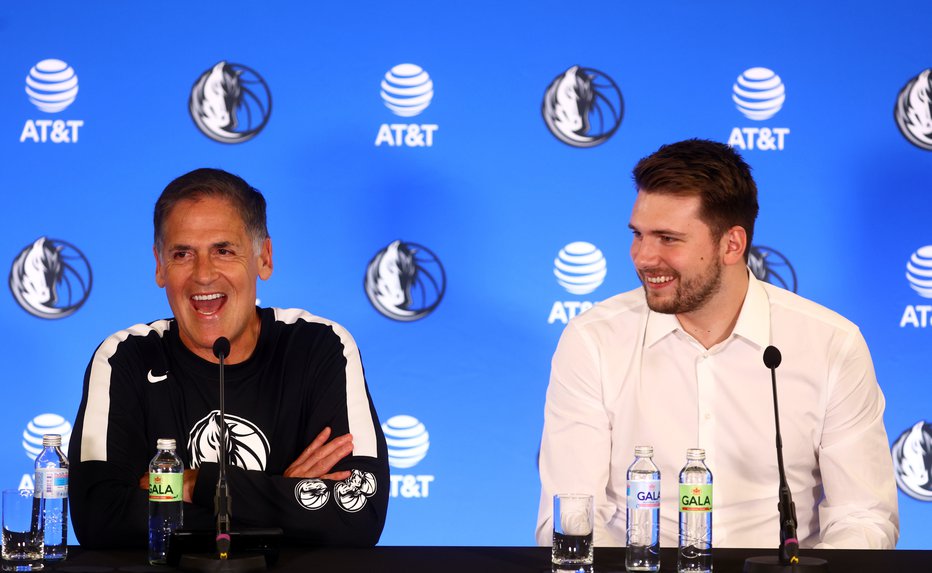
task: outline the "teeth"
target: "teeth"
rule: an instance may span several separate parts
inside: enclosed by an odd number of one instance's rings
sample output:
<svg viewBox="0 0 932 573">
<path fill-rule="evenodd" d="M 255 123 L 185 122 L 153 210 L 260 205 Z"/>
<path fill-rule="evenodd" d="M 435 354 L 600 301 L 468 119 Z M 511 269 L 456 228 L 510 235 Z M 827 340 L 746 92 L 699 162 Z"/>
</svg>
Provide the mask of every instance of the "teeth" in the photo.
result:
<svg viewBox="0 0 932 573">
<path fill-rule="evenodd" d="M 206 295 L 192 295 L 192 299 L 196 301 L 201 301 L 214 300 L 222 297 L 226 295 L 218 293 Z"/>
<path fill-rule="evenodd" d="M 654 284 L 658 284 L 669 281 L 673 280 L 673 277 L 669 276 L 661 276 L 659 277 L 646 277 L 647 282 Z"/>
</svg>

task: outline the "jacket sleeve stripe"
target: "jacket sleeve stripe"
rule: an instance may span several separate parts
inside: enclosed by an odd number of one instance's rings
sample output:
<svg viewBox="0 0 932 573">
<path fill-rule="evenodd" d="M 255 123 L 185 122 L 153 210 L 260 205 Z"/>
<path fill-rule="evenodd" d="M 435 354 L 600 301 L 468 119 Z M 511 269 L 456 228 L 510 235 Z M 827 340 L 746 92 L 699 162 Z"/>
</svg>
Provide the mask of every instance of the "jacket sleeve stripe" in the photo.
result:
<svg viewBox="0 0 932 573">
<path fill-rule="evenodd" d="M 359 351 L 354 339 L 346 329 L 336 323 L 313 315 L 301 309 L 284 309 L 274 308 L 276 319 L 286 323 L 292 323 L 299 319 L 330 326 L 339 338 L 343 347 L 343 354 L 346 360 L 346 384 L 349 430 L 353 437 L 354 450 L 352 455 L 378 458 L 377 439 L 375 427 L 366 388 L 366 384 Z"/>
<path fill-rule="evenodd" d="M 107 461 L 107 438 L 110 414 L 110 385 L 112 374 L 111 358 L 115 355 L 120 344 L 131 336 L 145 336 L 155 330 L 161 335 L 168 329 L 169 321 L 163 320 L 148 325 L 138 324 L 113 334 L 102 343 L 95 353 L 88 377 L 87 402 L 84 415 L 84 422 L 81 440 L 81 453 L 79 462 L 90 461 Z"/>
</svg>

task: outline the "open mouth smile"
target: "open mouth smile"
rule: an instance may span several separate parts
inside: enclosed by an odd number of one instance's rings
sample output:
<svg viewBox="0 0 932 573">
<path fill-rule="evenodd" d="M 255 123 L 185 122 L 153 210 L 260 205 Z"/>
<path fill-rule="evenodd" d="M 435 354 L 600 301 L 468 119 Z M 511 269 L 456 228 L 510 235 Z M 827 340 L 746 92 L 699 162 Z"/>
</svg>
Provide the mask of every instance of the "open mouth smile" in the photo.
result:
<svg viewBox="0 0 932 573">
<path fill-rule="evenodd" d="M 190 297 L 194 310 L 199 314 L 206 316 L 211 316 L 218 312 L 224 305 L 226 301 L 226 295 L 221 293 L 210 293 L 206 294 L 197 294 Z"/>
</svg>

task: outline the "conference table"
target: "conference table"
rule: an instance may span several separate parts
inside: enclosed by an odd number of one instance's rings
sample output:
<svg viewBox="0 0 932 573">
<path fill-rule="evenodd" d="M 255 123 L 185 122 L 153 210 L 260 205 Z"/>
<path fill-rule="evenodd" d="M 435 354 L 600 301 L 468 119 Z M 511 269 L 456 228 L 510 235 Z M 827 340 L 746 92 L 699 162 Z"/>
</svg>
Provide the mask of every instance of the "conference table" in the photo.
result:
<svg viewBox="0 0 932 573">
<path fill-rule="evenodd" d="M 542 573 L 551 571 L 550 549 L 546 547 L 404 546 L 382 546 L 370 548 L 281 548 L 277 562 L 268 570 L 284 573 L 298 572 L 371 573 Z M 932 550 L 905 550 L 883 551 L 859 550 L 804 550 L 802 554 L 828 560 L 831 573 L 885 573 L 932 572 Z M 102 573 L 120 571 L 140 573 L 175 570 L 170 567 L 147 566 L 144 550 L 93 551 L 71 546 L 67 561 L 46 566 L 45 570 L 72 573 Z M 775 550 L 759 549 L 714 549 L 713 566 L 715 573 L 740 573 L 745 557 L 772 554 Z M 624 573 L 624 548 L 595 548 L 594 573 Z M 675 572 L 676 548 L 661 548 L 661 572 Z"/>
</svg>

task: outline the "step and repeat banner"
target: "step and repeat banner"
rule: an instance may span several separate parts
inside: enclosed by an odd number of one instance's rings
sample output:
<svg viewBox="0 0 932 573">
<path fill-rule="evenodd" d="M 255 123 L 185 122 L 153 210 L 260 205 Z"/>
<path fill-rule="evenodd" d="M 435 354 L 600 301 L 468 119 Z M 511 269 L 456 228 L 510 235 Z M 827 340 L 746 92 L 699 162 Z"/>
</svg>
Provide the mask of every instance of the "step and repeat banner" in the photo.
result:
<svg viewBox="0 0 932 573">
<path fill-rule="evenodd" d="M 611 295 L 639 286 L 628 256 L 628 218 L 636 193 L 629 172 L 637 160 L 665 143 L 696 136 L 724 141 L 744 153 L 759 184 L 761 209 L 750 265 L 756 276 L 834 308 L 860 325 L 870 346 L 887 403 L 885 419 L 900 490 L 901 548 L 932 548 L 927 526 L 932 516 L 932 398 L 929 367 L 932 344 L 932 53 L 927 42 L 932 3 L 693 2 L 467 2 L 260 3 L 210 0 L 203 2 L 6 3 L 0 10 L 0 155 L 4 221 L 0 254 L 8 269 L 8 293 L 0 298 L 3 406 L 0 422 L 1 485 L 31 485 L 31 467 L 45 431 L 70 435 L 87 363 L 99 342 L 116 330 L 170 316 L 164 293 L 155 285 L 151 219 L 154 201 L 169 180 L 196 167 L 217 167 L 239 174 L 267 196 L 275 273 L 258 287 L 262 306 L 299 307 L 345 324 L 360 345 L 368 381 L 389 443 L 391 502 L 382 544 L 532 545 L 539 491 L 536 465 L 550 358 L 566 322 Z"/>
</svg>

